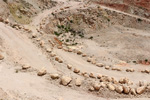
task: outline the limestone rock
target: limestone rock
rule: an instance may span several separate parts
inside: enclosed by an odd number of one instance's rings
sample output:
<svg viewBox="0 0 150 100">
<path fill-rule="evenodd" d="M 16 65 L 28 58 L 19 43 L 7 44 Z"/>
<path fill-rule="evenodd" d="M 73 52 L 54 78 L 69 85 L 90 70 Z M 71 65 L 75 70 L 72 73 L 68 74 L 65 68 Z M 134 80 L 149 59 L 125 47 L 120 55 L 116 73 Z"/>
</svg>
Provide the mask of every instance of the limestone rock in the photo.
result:
<svg viewBox="0 0 150 100">
<path fill-rule="evenodd" d="M 49 48 L 45 50 L 49 53 L 53 52 L 52 51 L 52 50 L 53 49 Z"/>
<path fill-rule="evenodd" d="M 105 65 L 101 63 L 97 63 L 96 66 L 101 67 L 103 67 Z"/>
<path fill-rule="evenodd" d="M 132 95 L 136 95 L 136 92 L 134 88 L 133 88 L 130 90 Z"/>
<path fill-rule="evenodd" d="M 129 87 L 125 85 L 123 87 L 123 93 L 128 94 L 129 94 L 130 90 L 130 87 Z"/>
<path fill-rule="evenodd" d="M 96 78 L 92 72 L 91 74 L 90 72 L 89 77 L 94 78 Z"/>
<path fill-rule="evenodd" d="M 109 90 L 114 91 L 115 89 L 114 85 L 113 85 L 109 83 L 107 86 Z"/>
<path fill-rule="evenodd" d="M 0 60 L 3 60 L 4 58 L 4 56 L 0 54 Z"/>
<path fill-rule="evenodd" d="M 74 71 L 74 73 L 79 73 L 81 71 L 79 69 L 75 68 Z"/>
<path fill-rule="evenodd" d="M 23 65 L 22 68 L 24 70 L 31 68 L 31 66 L 29 65 Z"/>
<path fill-rule="evenodd" d="M 42 76 L 46 74 L 47 72 L 45 68 L 42 68 L 37 74 L 38 76 Z"/>
<path fill-rule="evenodd" d="M 82 54 L 82 57 L 87 57 L 87 55 L 86 54 Z"/>
<path fill-rule="evenodd" d="M 94 90 L 99 91 L 99 90 L 101 86 L 101 84 L 97 82 L 96 81 L 93 85 Z"/>
<path fill-rule="evenodd" d="M 106 88 L 106 86 L 107 86 L 105 82 L 102 82 L 100 83 L 101 87 Z"/>
<path fill-rule="evenodd" d="M 32 33 L 32 38 L 36 38 L 38 36 L 34 33 Z"/>
<path fill-rule="evenodd" d="M 77 51 L 77 54 L 80 55 L 83 53 L 81 51 Z"/>
<path fill-rule="evenodd" d="M 83 81 L 79 78 L 78 77 L 75 81 L 75 85 L 77 86 L 81 86 L 82 82 Z"/>
<path fill-rule="evenodd" d="M 118 85 L 115 86 L 116 92 L 121 93 L 123 92 L 123 87 L 121 86 L 116 86 Z"/>
<path fill-rule="evenodd" d="M 146 87 L 144 86 L 140 87 L 139 86 L 136 90 L 137 94 L 142 94 L 146 89 Z"/>
<path fill-rule="evenodd" d="M 61 80 L 61 84 L 65 86 L 67 86 L 72 80 L 70 77 L 66 76 L 62 76 Z"/>
<path fill-rule="evenodd" d="M 106 66 L 105 69 L 109 70 L 110 68 L 110 66 Z"/>
<path fill-rule="evenodd" d="M 52 74 L 49 76 L 53 79 L 59 79 L 59 74 Z"/>
<path fill-rule="evenodd" d="M 101 73 L 100 75 L 99 73 L 97 76 L 97 79 L 101 79 L 102 77 Z"/>
<path fill-rule="evenodd" d="M 57 55 L 55 53 L 51 53 L 50 55 L 51 57 L 55 57 Z"/>
<path fill-rule="evenodd" d="M 59 45 L 60 46 L 57 46 L 58 49 L 62 49 L 63 47 Z"/>
<path fill-rule="evenodd" d="M 94 91 L 94 87 L 90 86 L 89 91 Z"/>
<path fill-rule="evenodd" d="M 147 86 L 148 84 L 146 80 L 144 81 L 139 81 L 139 85 L 140 87 L 143 86 Z"/>
<path fill-rule="evenodd" d="M 72 69 L 72 65 L 68 64 L 67 67 L 68 69 Z"/>
</svg>

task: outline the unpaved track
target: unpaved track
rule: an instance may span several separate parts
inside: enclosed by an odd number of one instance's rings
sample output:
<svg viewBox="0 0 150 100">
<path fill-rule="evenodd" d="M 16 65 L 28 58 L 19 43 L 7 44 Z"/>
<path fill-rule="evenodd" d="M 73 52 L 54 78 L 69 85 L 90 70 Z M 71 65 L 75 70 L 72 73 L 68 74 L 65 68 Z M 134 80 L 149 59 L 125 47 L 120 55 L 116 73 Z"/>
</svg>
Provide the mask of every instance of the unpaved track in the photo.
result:
<svg viewBox="0 0 150 100">
<path fill-rule="evenodd" d="M 132 14 L 126 13 L 122 11 L 118 10 L 108 7 L 101 5 L 99 6 L 103 9 L 106 9 L 112 11 L 123 14 L 124 15 L 125 15 L 138 19 L 138 18 L 145 21 L 150 22 L 150 19 L 149 19 L 142 17 Z"/>
<path fill-rule="evenodd" d="M 32 40 L 30 40 L 23 34 L 16 30 L 15 30 L 12 28 L 2 23 L 0 23 L 0 36 L 4 41 L 5 46 L 10 55 L 9 56 L 14 62 L 18 62 L 17 61 L 22 63 L 23 64 L 28 64 L 32 66 L 33 68 L 40 69 L 44 67 L 45 68 L 49 71 L 53 72 L 57 72 L 56 71 L 53 67 L 49 60 L 46 57 L 31 41 Z"/>
</svg>

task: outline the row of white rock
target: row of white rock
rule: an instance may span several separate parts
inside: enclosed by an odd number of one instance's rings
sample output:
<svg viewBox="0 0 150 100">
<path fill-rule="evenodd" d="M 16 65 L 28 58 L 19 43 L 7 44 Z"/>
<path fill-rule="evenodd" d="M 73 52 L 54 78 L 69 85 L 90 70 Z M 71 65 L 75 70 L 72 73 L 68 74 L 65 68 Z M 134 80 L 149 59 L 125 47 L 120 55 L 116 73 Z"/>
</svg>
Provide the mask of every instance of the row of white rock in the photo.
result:
<svg viewBox="0 0 150 100">
<path fill-rule="evenodd" d="M 82 57 L 88 57 L 87 59 L 87 63 L 88 62 L 92 64 L 97 66 L 98 67 L 105 67 L 106 70 L 111 70 L 109 69 L 116 71 L 122 71 L 122 69 L 117 67 L 113 67 L 107 66 L 102 63 L 96 63 L 96 61 L 94 60 L 95 59 L 87 56 L 89 55 L 84 54 L 80 51 L 75 51 L 71 49 L 65 49 L 60 46 L 56 47 L 59 49 L 63 49 L 64 51 L 77 53 L 77 55 L 82 55 Z M 128 68 L 124 71 L 129 72 L 135 72 L 135 70 L 131 68 Z M 146 70 L 142 70 L 141 73 L 145 73 L 149 74 L 150 72 L 150 70 L 148 69 L 144 69 Z"/>
<path fill-rule="evenodd" d="M 145 92 L 146 90 L 150 90 L 150 84 L 148 84 L 148 83 L 144 81 L 140 81 L 139 84 L 140 85 L 136 88 L 132 88 L 126 84 L 130 83 L 128 82 L 130 81 L 126 78 L 123 78 L 118 81 L 120 82 L 118 82 L 113 78 L 108 77 L 104 76 L 100 76 L 100 75 L 96 77 L 99 79 L 101 79 L 101 81 L 95 81 L 91 83 L 90 82 L 90 87 L 88 87 L 88 90 L 91 91 L 98 91 L 102 88 L 107 88 L 111 91 L 116 91 L 117 93 L 132 94 L 132 95 L 141 94 Z M 55 80 L 60 79 L 60 84 L 64 85 L 65 86 L 71 86 L 69 87 L 73 86 L 70 84 L 72 81 L 74 79 L 68 76 L 65 76 L 57 74 L 50 74 L 51 79 Z M 81 86 L 84 80 L 82 80 L 79 78 L 75 78 L 75 82 L 74 80 L 76 86 L 79 86 L 77 87 Z M 47 74 L 47 71 L 45 69 L 41 69 L 41 70 L 37 72 L 38 77 L 39 76 L 42 76 Z M 23 71 L 24 70 L 26 70 L 32 67 L 25 65 L 27 66 L 22 66 Z M 75 68 L 74 71 L 75 73 L 79 73 L 78 72 L 80 71 L 77 71 Z M 106 80 L 107 78 L 107 81 L 102 81 L 103 79 Z"/>
<path fill-rule="evenodd" d="M 92 86 L 88 89 L 91 91 L 96 91 L 100 89 L 101 87 L 110 89 L 111 91 L 115 91 L 119 93 L 123 93 L 127 94 L 132 93 L 130 94 L 136 95 L 136 93 L 138 94 L 142 94 L 146 89 L 148 85 L 145 84 L 145 82 L 141 82 L 140 81 L 139 86 L 141 86 L 135 89 L 136 88 L 132 88 L 129 86 L 127 85 L 133 85 L 133 83 L 126 78 L 122 78 L 118 81 L 111 77 L 105 76 L 100 74 L 96 76 L 92 73 L 82 72 L 78 69 L 76 68 L 73 69 L 72 65 L 67 64 L 67 68 L 71 70 L 75 73 L 79 75 L 83 75 L 81 76 L 92 78 L 99 79 L 100 82 L 98 83 L 94 83 L 93 86 Z M 50 53 L 51 57 L 55 57 L 55 60 L 60 63 L 64 63 L 62 62 L 64 61 L 57 56 L 56 55 L 55 53 L 51 53 L 51 55 Z M 77 79 L 79 80 L 75 83 L 77 84 L 78 82 L 81 83 L 83 83 L 78 81 L 81 79 Z M 57 76 L 58 79 L 58 74 L 54 74 L 56 76 Z M 50 77 L 54 77 L 53 75 Z"/>
</svg>

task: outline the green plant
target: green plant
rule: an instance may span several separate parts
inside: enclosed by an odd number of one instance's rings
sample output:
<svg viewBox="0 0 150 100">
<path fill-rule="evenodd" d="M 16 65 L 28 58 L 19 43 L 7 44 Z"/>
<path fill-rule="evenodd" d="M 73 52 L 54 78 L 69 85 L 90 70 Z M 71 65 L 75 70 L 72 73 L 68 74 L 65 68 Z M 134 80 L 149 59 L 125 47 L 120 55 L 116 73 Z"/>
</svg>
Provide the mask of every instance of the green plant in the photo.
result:
<svg viewBox="0 0 150 100">
<path fill-rule="evenodd" d="M 60 36 L 61 33 L 59 33 L 55 31 L 54 30 L 54 34 L 57 36 Z"/>
<path fill-rule="evenodd" d="M 69 42 L 69 39 L 66 39 L 66 42 Z"/>
<path fill-rule="evenodd" d="M 143 20 L 139 18 L 137 19 L 139 23 L 140 22 Z"/>
<path fill-rule="evenodd" d="M 15 73 L 18 73 L 19 71 L 20 70 L 16 70 Z"/>
<path fill-rule="evenodd" d="M 7 3 L 7 0 L 3 0 L 3 1 Z"/>
<path fill-rule="evenodd" d="M 133 61 L 133 63 L 138 63 L 135 61 Z"/>
<path fill-rule="evenodd" d="M 91 37 L 88 38 L 92 40 L 93 38 L 93 37 L 92 35 Z"/>
<path fill-rule="evenodd" d="M 145 62 L 148 62 L 148 59 L 145 59 Z"/>
</svg>

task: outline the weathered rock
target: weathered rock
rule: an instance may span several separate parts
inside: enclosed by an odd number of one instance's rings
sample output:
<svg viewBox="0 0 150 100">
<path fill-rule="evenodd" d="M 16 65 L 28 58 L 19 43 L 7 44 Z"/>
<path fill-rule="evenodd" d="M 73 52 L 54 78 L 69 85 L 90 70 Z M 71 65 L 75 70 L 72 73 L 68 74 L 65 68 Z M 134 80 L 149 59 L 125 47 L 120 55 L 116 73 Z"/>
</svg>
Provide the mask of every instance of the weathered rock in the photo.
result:
<svg viewBox="0 0 150 100">
<path fill-rule="evenodd" d="M 67 86 L 72 80 L 70 77 L 66 76 L 62 76 L 61 80 L 61 84 L 65 86 Z"/>
<path fill-rule="evenodd" d="M 128 83 L 129 81 L 129 79 L 125 78 L 121 78 L 119 81 L 119 83 L 124 84 Z"/>
<path fill-rule="evenodd" d="M 123 87 L 123 93 L 128 94 L 129 94 L 130 90 L 130 87 L 129 87 L 125 85 Z"/>
<path fill-rule="evenodd" d="M 42 76 L 46 74 L 47 72 L 45 68 L 42 68 L 37 74 L 38 76 Z"/>
<path fill-rule="evenodd" d="M 130 90 L 132 95 L 136 95 L 136 92 L 134 88 L 133 88 Z"/>
<path fill-rule="evenodd" d="M 83 76 L 87 78 L 90 76 L 86 73 L 84 73 Z"/>
<path fill-rule="evenodd" d="M 4 58 L 4 56 L 0 54 L 0 60 L 3 60 Z"/>
<path fill-rule="evenodd" d="M 81 71 L 79 69 L 75 68 L 74 71 L 74 73 L 79 73 Z"/>
<path fill-rule="evenodd" d="M 43 47 L 45 43 L 44 41 L 40 41 L 40 46 L 42 46 Z"/>
<path fill-rule="evenodd" d="M 101 67 L 103 67 L 105 65 L 101 63 L 97 63 L 96 66 Z"/>
<path fill-rule="evenodd" d="M 110 68 L 110 66 L 105 66 L 105 69 L 109 70 Z"/>
<path fill-rule="evenodd" d="M 101 87 L 106 88 L 107 86 L 105 82 L 102 82 L 100 83 Z"/>
<path fill-rule="evenodd" d="M 101 79 L 102 77 L 101 73 L 100 75 L 99 73 L 97 76 L 97 79 Z"/>
<path fill-rule="evenodd" d="M 143 71 L 146 73 L 149 74 L 150 72 L 150 70 L 147 69 Z"/>
<path fill-rule="evenodd" d="M 87 62 L 92 62 L 92 58 L 88 57 L 87 60 Z"/>
<path fill-rule="evenodd" d="M 0 17 L 0 22 L 4 22 L 4 19 Z"/>
<path fill-rule="evenodd" d="M 73 52 L 73 50 L 72 49 L 68 49 L 68 52 Z"/>
<path fill-rule="evenodd" d="M 63 60 L 61 59 L 58 60 L 59 63 L 63 63 Z"/>
<path fill-rule="evenodd" d="M 68 69 L 72 69 L 72 65 L 68 64 L 67 67 Z"/>
<path fill-rule="evenodd" d="M 140 87 L 143 86 L 147 86 L 148 84 L 146 80 L 142 81 L 139 81 L 139 85 Z"/>
<path fill-rule="evenodd" d="M 144 86 L 140 87 L 139 86 L 136 90 L 137 94 L 142 94 L 144 91 L 145 93 L 146 87 Z"/>
<path fill-rule="evenodd" d="M 59 79 L 59 74 L 52 74 L 49 76 L 53 79 Z"/>
<path fill-rule="evenodd" d="M 107 84 L 108 89 L 112 91 L 116 90 L 115 89 L 114 85 L 113 85 L 109 83 L 110 84 Z"/>
<path fill-rule="evenodd" d="M 116 85 L 115 88 L 116 92 L 118 93 L 122 93 L 123 91 L 123 87 L 121 86 Z"/>
<path fill-rule="evenodd" d="M 55 61 L 59 61 L 59 57 L 55 57 Z"/>
<path fill-rule="evenodd" d="M 45 50 L 49 53 L 53 52 L 52 51 L 52 50 L 53 49 L 49 48 Z"/>
<path fill-rule="evenodd" d="M 81 51 L 77 51 L 77 54 L 80 55 L 83 53 Z"/>
<path fill-rule="evenodd" d="M 83 81 L 79 78 L 78 77 L 75 81 L 75 85 L 77 86 L 81 86 L 82 82 Z"/>
<path fill-rule="evenodd" d="M 134 72 L 136 70 L 132 69 L 126 69 L 126 72 Z"/>
<path fill-rule="evenodd" d="M 114 67 L 113 66 L 112 70 L 121 71 L 122 71 L 120 68 Z"/>
<path fill-rule="evenodd" d="M 93 60 L 90 62 L 95 65 L 97 63 L 95 62 L 97 61 Z"/>
<path fill-rule="evenodd" d="M 94 91 L 94 87 L 92 86 L 90 86 L 89 89 L 89 91 L 92 91 L 90 92 Z"/>
<path fill-rule="evenodd" d="M 32 67 L 29 65 L 23 65 L 22 68 L 23 70 L 27 70 L 28 69 Z"/>
<path fill-rule="evenodd" d="M 50 55 L 51 57 L 55 57 L 57 55 L 55 53 L 51 53 Z"/>
<path fill-rule="evenodd" d="M 96 81 L 93 85 L 93 87 L 95 91 L 99 91 L 99 90 L 101 86 L 101 84 L 97 82 Z"/>
<path fill-rule="evenodd" d="M 58 49 L 62 49 L 63 47 L 59 45 L 60 46 L 57 46 Z"/>
<path fill-rule="evenodd" d="M 94 78 L 96 78 L 92 72 L 91 74 L 90 72 L 89 77 Z"/>
<path fill-rule="evenodd" d="M 82 57 L 87 57 L 87 55 L 86 54 L 82 54 Z"/>
<path fill-rule="evenodd" d="M 32 33 L 32 38 L 36 38 L 38 36 L 34 33 Z"/>
</svg>

